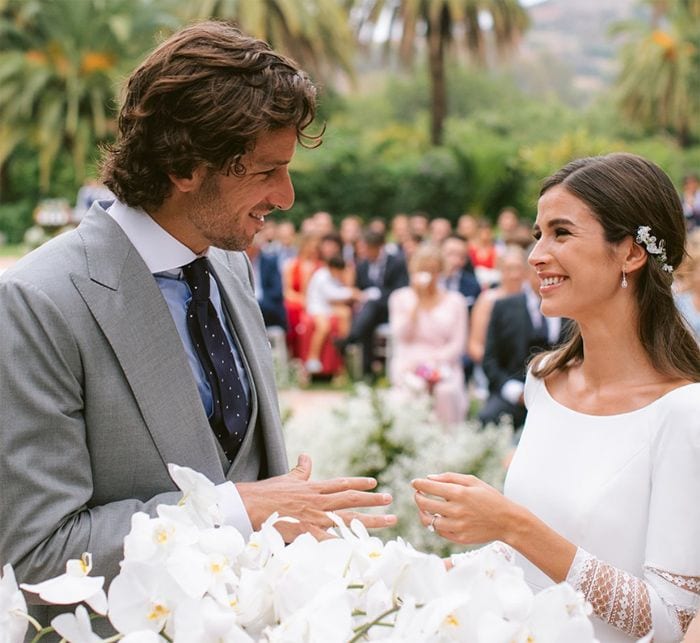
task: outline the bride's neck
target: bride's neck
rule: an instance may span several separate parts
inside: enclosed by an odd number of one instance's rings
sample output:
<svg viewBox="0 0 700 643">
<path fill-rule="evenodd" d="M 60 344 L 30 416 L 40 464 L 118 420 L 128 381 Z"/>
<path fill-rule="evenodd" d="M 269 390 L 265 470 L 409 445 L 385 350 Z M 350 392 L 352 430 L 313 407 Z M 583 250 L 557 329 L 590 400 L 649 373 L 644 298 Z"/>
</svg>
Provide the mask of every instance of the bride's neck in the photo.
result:
<svg viewBox="0 0 700 643">
<path fill-rule="evenodd" d="M 594 322 L 581 326 L 584 349 L 584 357 L 581 367 L 581 372 L 587 384 L 595 388 L 613 383 L 647 380 L 657 372 L 654 368 L 636 333 L 635 325 L 619 324 L 613 325 Z"/>
</svg>

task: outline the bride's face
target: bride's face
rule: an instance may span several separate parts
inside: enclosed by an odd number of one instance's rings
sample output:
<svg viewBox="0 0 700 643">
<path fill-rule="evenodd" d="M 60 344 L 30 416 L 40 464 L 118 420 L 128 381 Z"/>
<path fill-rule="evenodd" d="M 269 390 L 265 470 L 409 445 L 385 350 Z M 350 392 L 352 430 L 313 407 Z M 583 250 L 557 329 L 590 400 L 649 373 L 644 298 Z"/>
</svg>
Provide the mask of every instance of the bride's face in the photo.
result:
<svg viewBox="0 0 700 643">
<path fill-rule="evenodd" d="M 620 294 L 623 261 L 618 248 L 605 240 L 603 228 L 586 204 L 561 186 L 554 186 L 540 198 L 534 230 L 536 242 L 529 257 L 529 262 L 536 270 L 539 280 L 539 291 L 542 298 L 541 311 L 548 316 L 562 316 L 580 321 L 589 316 L 602 314 L 607 304 Z"/>
</svg>

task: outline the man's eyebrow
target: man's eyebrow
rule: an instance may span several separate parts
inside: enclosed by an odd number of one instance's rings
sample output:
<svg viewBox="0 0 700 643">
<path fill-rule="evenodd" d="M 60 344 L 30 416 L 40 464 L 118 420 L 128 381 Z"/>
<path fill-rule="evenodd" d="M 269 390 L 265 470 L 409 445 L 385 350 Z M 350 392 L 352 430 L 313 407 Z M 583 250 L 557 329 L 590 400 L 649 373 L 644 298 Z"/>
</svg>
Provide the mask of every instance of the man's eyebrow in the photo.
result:
<svg viewBox="0 0 700 643">
<path fill-rule="evenodd" d="M 287 165 L 291 162 L 291 159 L 261 159 L 256 162 L 256 166 L 262 166 L 277 167 Z"/>
</svg>

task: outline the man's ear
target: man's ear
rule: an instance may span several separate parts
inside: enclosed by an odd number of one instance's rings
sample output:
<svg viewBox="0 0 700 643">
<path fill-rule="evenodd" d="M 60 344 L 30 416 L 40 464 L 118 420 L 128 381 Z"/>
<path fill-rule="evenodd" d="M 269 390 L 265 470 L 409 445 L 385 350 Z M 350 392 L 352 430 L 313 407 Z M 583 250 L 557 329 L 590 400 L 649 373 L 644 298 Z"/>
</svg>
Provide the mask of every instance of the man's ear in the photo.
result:
<svg viewBox="0 0 700 643">
<path fill-rule="evenodd" d="M 169 174 L 168 176 L 175 190 L 183 194 L 191 192 L 199 188 L 207 174 L 207 169 L 202 165 L 198 165 L 192 172 L 190 176 L 177 176 L 173 174 Z"/>
</svg>

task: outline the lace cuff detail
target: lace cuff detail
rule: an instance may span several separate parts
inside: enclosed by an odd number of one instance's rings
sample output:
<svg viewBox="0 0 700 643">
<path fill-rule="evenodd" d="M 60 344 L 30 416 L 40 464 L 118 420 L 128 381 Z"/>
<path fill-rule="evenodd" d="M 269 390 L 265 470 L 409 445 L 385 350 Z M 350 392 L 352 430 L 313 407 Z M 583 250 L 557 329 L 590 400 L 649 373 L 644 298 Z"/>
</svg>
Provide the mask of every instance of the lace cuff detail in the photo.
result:
<svg viewBox="0 0 700 643">
<path fill-rule="evenodd" d="M 606 564 L 579 548 L 566 579 L 575 589 L 582 592 L 598 617 L 629 635 L 640 638 L 648 634 L 652 626 L 652 614 L 648 590 L 644 581 L 628 573 Z"/>
<path fill-rule="evenodd" d="M 629 573 L 602 562 L 579 547 L 566 579 L 576 590 L 582 592 L 598 617 L 631 636 L 640 638 L 648 634 L 652 628 L 652 610 L 648 584 L 645 581 Z M 646 573 L 654 574 L 677 588 L 700 595 L 700 578 L 680 575 L 656 568 L 646 567 Z M 681 635 L 687 628 L 695 613 L 694 609 L 683 606 L 671 604 L 668 597 L 660 596 L 673 622 L 673 628 Z"/>
</svg>

